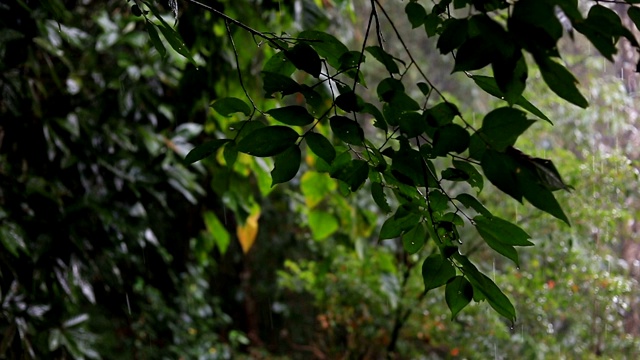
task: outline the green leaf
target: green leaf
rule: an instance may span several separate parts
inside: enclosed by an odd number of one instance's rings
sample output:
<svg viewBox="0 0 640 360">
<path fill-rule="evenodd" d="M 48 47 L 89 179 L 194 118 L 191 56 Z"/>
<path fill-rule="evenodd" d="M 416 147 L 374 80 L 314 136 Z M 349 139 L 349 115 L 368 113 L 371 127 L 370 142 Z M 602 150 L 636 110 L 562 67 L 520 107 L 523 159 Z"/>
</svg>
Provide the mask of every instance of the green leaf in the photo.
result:
<svg viewBox="0 0 640 360">
<path fill-rule="evenodd" d="M 364 105 L 364 101 L 353 91 L 349 91 L 342 94 L 337 97 L 335 103 L 338 107 L 346 112 L 357 112 L 361 111 Z"/>
<path fill-rule="evenodd" d="M 203 220 L 207 230 L 214 240 L 215 244 L 218 248 L 221 254 L 225 254 L 227 250 L 230 243 L 230 235 L 224 226 L 213 212 L 209 211 L 205 211 L 203 214 Z"/>
<path fill-rule="evenodd" d="M 440 26 L 443 21 L 441 17 L 436 13 L 432 12 L 425 17 L 424 26 L 428 37 L 431 37 L 437 34 L 439 26 Z"/>
<path fill-rule="evenodd" d="M 327 61 L 333 68 L 338 69 L 340 66 L 340 57 L 345 53 L 349 51 L 347 47 L 335 37 L 323 31 L 308 30 L 301 32 L 298 36 L 298 40 L 310 40 L 307 43 L 316 50 L 319 55 L 327 60 Z"/>
<path fill-rule="evenodd" d="M 405 13 L 407 14 L 409 21 L 414 29 L 423 25 L 426 17 L 427 16 L 424 7 L 416 2 L 409 2 L 405 8 Z"/>
<path fill-rule="evenodd" d="M 301 86 L 291 78 L 277 73 L 262 71 L 263 84 L 263 88 L 267 97 L 272 97 L 272 94 L 280 92 L 283 96 L 295 93 L 301 91 Z"/>
<path fill-rule="evenodd" d="M 380 81 L 376 89 L 378 97 L 382 101 L 389 102 L 393 97 L 396 93 L 405 93 L 405 88 L 403 84 L 400 80 L 393 78 L 389 77 L 384 79 Z"/>
<path fill-rule="evenodd" d="M 223 151 L 223 155 L 227 167 L 232 167 L 237 159 L 238 153 L 236 146 L 234 142 L 228 142 L 224 148 Z"/>
<path fill-rule="evenodd" d="M 405 251 L 410 254 L 414 254 L 418 252 L 424 245 L 428 237 L 426 225 L 422 221 L 414 227 L 402 235 L 402 239 L 403 245 Z"/>
<path fill-rule="evenodd" d="M 561 176 L 551 160 L 538 158 L 526 158 L 533 166 L 538 176 L 540 182 L 547 190 L 554 191 L 562 189 L 568 191 L 572 189 L 572 187 L 565 184 Z"/>
<path fill-rule="evenodd" d="M 401 114 L 398 118 L 398 124 L 401 132 L 405 134 L 407 138 L 413 138 L 419 136 L 425 132 L 426 128 L 426 122 L 423 115 L 416 112 L 406 112 Z"/>
<path fill-rule="evenodd" d="M 310 132 L 305 135 L 305 140 L 308 146 L 312 152 L 325 161 L 330 164 L 334 160 L 336 156 L 336 152 L 330 141 L 325 137 L 318 133 Z"/>
<path fill-rule="evenodd" d="M 365 182 L 368 177 L 369 171 L 369 166 L 367 162 L 362 160 L 351 160 L 347 165 L 338 169 L 339 170 L 331 172 L 331 177 L 341 180 L 346 183 L 349 187 L 351 191 L 356 191 Z"/>
<path fill-rule="evenodd" d="M 480 215 L 473 218 L 477 229 L 480 234 L 485 240 L 489 239 L 493 242 L 498 242 L 515 246 L 533 246 L 534 244 L 528 240 L 532 237 L 518 226 L 510 222 L 495 216 L 487 217 Z"/>
<path fill-rule="evenodd" d="M 400 71 L 395 61 L 394 57 L 389 54 L 379 46 L 369 46 L 364 49 L 368 52 L 381 63 L 383 64 L 389 73 L 399 73 Z"/>
<path fill-rule="evenodd" d="M 493 216 L 476 198 L 471 195 L 466 193 L 463 193 L 458 195 L 455 199 L 468 208 L 471 208 L 486 218 L 492 218 Z"/>
<path fill-rule="evenodd" d="M 491 95 L 500 99 L 504 99 L 504 95 L 498 86 L 494 78 L 486 76 L 474 75 L 472 78 L 477 85 L 486 92 Z M 516 100 L 515 103 L 531 113 L 537 116 L 542 119 L 552 123 L 550 119 L 536 107 L 523 97 L 522 96 Z"/>
<path fill-rule="evenodd" d="M 417 85 L 420 90 L 425 96 L 429 95 L 431 89 L 429 85 L 428 84 L 423 82 L 421 82 L 417 83 Z"/>
<path fill-rule="evenodd" d="M 266 72 L 279 74 L 288 77 L 290 77 L 296 69 L 295 65 L 286 57 L 284 51 L 281 51 L 274 54 L 263 66 L 262 71 Z"/>
<path fill-rule="evenodd" d="M 380 240 L 396 238 L 406 231 L 417 225 L 421 219 L 421 215 L 403 206 L 398 208 L 395 214 L 384 222 L 380 231 L 379 238 Z"/>
<path fill-rule="evenodd" d="M 490 64 L 494 59 L 494 49 L 482 36 L 476 36 L 466 40 L 460 47 L 456 54 L 454 69 L 451 72 L 464 71 L 469 71 L 481 69 Z"/>
<path fill-rule="evenodd" d="M 635 24 L 636 28 L 640 30 L 640 8 L 639 8 L 635 6 L 630 6 L 627 11 L 627 14 L 634 24 Z"/>
<path fill-rule="evenodd" d="M 321 240 L 325 239 L 334 233 L 339 229 L 339 223 L 337 219 L 332 215 L 324 211 L 318 210 L 312 210 L 308 216 L 309 226 L 311 230 L 313 238 L 316 240 Z"/>
<path fill-rule="evenodd" d="M 321 173 L 313 171 L 306 171 L 301 179 L 300 187 L 301 191 L 304 196 L 307 207 L 311 209 L 318 205 L 321 201 L 337 189 L 337 182 L 326 173 Z"/>
<path fill-rule="evenodd" d="M 491 149 L 487 149 L 482 157 L 481 164 L 483 171 L 488 180 L 499 189 L 512 197 L 522 203 L 523 190 L 520 185 L 516 174 L 522 170 L 522 168 L 510 155 L 496 151 Z"/>
<path fill-rule="evenodd" d="M 297 132 L 290 128 L 285 126 L 267 126 L 253 131 L 240 140 L 237 145 L 237 151 L 245 153 L 253 156 L 264 157 L 277 155 L 287 150 L 290 146 L 294 145 L 299 136 Z"/>
<path fill-rule="evenodd" d="M 518 253 L 513 246 L 533 246 L 533 243 L 528 240 L 531 237 L 518 226 L 500 218 L 494 216 L 490 218 L 482 216 L 475 216 L 474 221 L 477 231 L 489 246 L 499 253 L 512 260 L 519 267 Z"/>
<path fill-rule="evenodd" d="M 216 112 L 223 116 L 229 116 L 235 113 L 242 113 L 247 116 L 251 115 L 251 110 L 250 106 L 240 99 L 233 97 L 228 97 L 226 98 L 222 98 L 215 101 L 210 105 Z"/>
<path fill-rule="evenodd" d="M 454 256 L 457 262 L 461 264 L 463 272 L 465 276 L 473 286 L 474 290 L 474 297 L 476 297 L 475 293 L 480 292 L 486 299 L 492 308 L 498 312 L 501 315 L 513 322 L 516 320 L 516 314 L 515 309 L 510 301 L 492 280 L 482 273 L 470 262 L 466 256 L 456 253 Z"/>
<path fill-rule="evenodd" d="M 373 126 L 382 130 L 386 132 L 388 128 L 387 123 L 382 113 L 376 106 L 370 103 L 365 103 L 361 112 L 369 114 L 373 116 L 375 120 Z"/>
<path fill-rule="evenodd" d="M 357 122 L 346 117 L 342 116 L 333 116 L 330 120 L 330 126 L 335 135 L 341 140 L 349 144 L 362 146 L 364 139 L 364 131 Z"/>
<path fill-rule="evenodd" d="M 386 194 L 385 196 L 383 185 L 379 182 L 372 182 L 371 187 L 371 193 L 374 201 L 378 206 L 385 214 L 391 212 L 391 209 L 386 199 Z"/>
<path fill-rule="evenodd" d="M 299 169 L 301 161 L 301 152 L 299 146 L 295 145 L 292 145 L 281 153 L 275 156 L 274 161 L 274 168 L 271 173 L 272 177 L 272 187 L 279 183 L 284 183 L 294 178 Z"/>
<path fill-rule="evenodd" d="M 462 153 L 469 147 L 470 137 L 468 131 L 461 126 L 456 124 L 449 124 L 437 129 L 433 141 L 433 153 L 437 156 L 445 156 L 450 152 Z"/>
<path fill-rule="evenodd" d="M 504 99 L 511 105 L 515 104 L 520 99 L 525 88 L 528 75 L 528 70 L 526 62 L 519 49 L 514 55 L 507 58 L 498 58 L 492 63 L 492 67 L 496 82 L 501 91 L 504 95 Z"/>
<path fill-rule="evenodd" d="M 189 50 L 184 43 L 179 33 L 168 24 L 160 17 L 158 17 L 162 24 L 158 27 L 172 48 L 181 55 L 188 59 L 191 63 L 195 65 L 195 62 Z"/>
<path fill-rule="evenodd" d="M 483 124 L 481 129 L 485 139 L 493 149 L 502 152 L 508 147 L 514 145 L 518 137 L 536 121 L 526 119 L 526 114 L 522 111 L 513 108 L 503 107 L 494 110 L 487 114 L 483 120 Z"/>
<path fill-rule="evenodd" d="M 582 95 L 576 87 L 577 81 L 575 77 L 563 66 L 547 57 L 536 57 L 536 61 L 539 66 L 543 79 L 552 91 L 562 98 L 573 104 L 583 108 L 588 107 L 588 102 Z"/>
<path fill-rule="evenodd" d="M 238 142 L 247 135 L 255 130 L 263 128 L 266 126 L 263 122 L 250 120 L 248 121 L 242 121 L 233 123 L 229 125 L 228 131 L 224 131 L 228 138 L 234 138 L 236 142 Z"/>
<path fill-rule="evenodd" d="M 151 42 L 162 58 L 166 57 L 166 49 L 161 39 L 160 38 L 156 28 L 158 26 L 147 20 L 145 22 L 147 31 L 149 34 Z"/>
<path fill-rule="evenodd" d="M 456 276 L 447 282 L 445 290 L 445 299 L 448 306 L 452 313 L 451 322 L 459 312 L 470 303 L 473 297 L 473 288 L 470 282 L 462 276 Z"/>
<path fill-rule="evenodd" d="M 468 19 L 459 19 L 451 18 L 443 24 L 444 29 L 438 39 L 437 46 L 441 54 L 447 54 L 461 46 L 467 38 L 468 26 Z"/>
<path fill-rule="evenodd" d="M 285 50 L 285 55 L 293 64 L 297 68 L 306 72 L 316 78 L 318 78 L 320 74 L 322 65 L 321 60 L 317 52 L 309 45 L 305 43 L 298 43 L 290 50 Z"/>
<path fill-rule="evenodd" d="M 520 171 L 517 174 L 517 179 L 523 195 L 532 205 L 541 210 L 546 212 L 570 225 L 568 218 L 555 198 L 552 192 L 540 184 L 537 174 L 532 170 L 527 167 L 522 166 Z"/>
<path fill-rule="evenodd" d="M 460 115 L 459 111 L 455 105 L 451 103 L 447 102 L 441 102 L 431 108 L 427 109 L 426 113 L 427 121 L 431 126 L 435 127 L 439 127 L 451 124 L 456 115 Z"/>
<path fill-rule="evenodd" d="M 223 146 L 228 142 L 232 141 L 228 139 L 217 139 L 215 140 L 206 142 L 202 144 L 197 146 L 188 153 L 185 158 L 184 161 L 185 164 L 191 164 L 207 157 L 214 154 Z"/>
<path fill-rule="evenodd" d="M 422 267 L 422 275 L 425 287 L 425 292 L 439 287 L 446 284 L 451 279 L 456 276 L 456 270 L 448 259 L 443 258 L 443 256 L 439 254 L 432 254 L 424 260 Z"/>
<path fill-rule="evenodd" d="M 462 171 L 468 175 L 468 179 L 466 181 L 473 187 L 477 188 L 478 192 L 482 191 L 484 184 L 484 178 L 476 168 L 474 165 L 468 162 L 464 161 L 457 160 L 453 160 L 452 163 L 455 168 Z"/>
<path fill-rule="evenodd" d="M 314 122 L 314 116 L 310 115 L 306 108 L 302 106 L 293 105 L 269 110 L 266 113 L 270 115 L 280 122 L 288 125 L 297 126 L 305 126 L 310 124 Z"/>
</svg>

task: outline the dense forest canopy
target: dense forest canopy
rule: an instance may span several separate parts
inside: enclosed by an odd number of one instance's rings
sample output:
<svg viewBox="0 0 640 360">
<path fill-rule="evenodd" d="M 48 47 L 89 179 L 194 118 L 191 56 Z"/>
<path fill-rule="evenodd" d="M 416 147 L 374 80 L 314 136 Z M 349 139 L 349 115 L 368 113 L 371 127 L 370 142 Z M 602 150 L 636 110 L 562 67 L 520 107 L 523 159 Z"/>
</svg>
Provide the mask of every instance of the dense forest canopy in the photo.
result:
<svg viewBox="0 0 640 360">
<path fill-rule="evenodd" d="M 640 9 L 631 1 L 519 0 L 366 1 L 122 1 L 19 0 L 0 6 L 0 118 L 0 357 L 21 358 L 406 358 L 548 356 L 638 355 L 640 315 L 636 309 L 639 251 L 636 238 L 637 146 L 635 96 Z"/>
</svg>

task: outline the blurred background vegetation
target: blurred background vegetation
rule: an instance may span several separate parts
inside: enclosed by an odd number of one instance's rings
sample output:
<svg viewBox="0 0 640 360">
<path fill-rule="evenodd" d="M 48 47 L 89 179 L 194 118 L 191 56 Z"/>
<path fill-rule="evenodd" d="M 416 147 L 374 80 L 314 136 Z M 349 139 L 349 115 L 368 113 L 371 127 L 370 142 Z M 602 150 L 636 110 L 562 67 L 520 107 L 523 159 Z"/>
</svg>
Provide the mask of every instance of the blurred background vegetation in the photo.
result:
<svg viewBox="0 0 640 360">
<path fill-rule="evenodd" d="M 640 265 L 638 177 L 639 144 L 636 77 L 627 68 L 632 59 L 623 46 L 615 64 L 608 63 L 578 37 L 562 44 L 571 69 L 577 73 L 592 105 L 585 112 L 544 93 L 535 70 L 528 96 L 556 125 L 539 122 L 516 145 L 527 152 L 552 159 L 574 191 L 559 199 L 573 224 L 571 228 L 488 187 L 478 195 L 497 215 L 517 222 L 533 236 L 537 246 L 520 250 L 521 269 L 499 257 L 469 230 L 463 247 L 506 292 L 518 309 L 518 321 L 512 327 L 483 303 L 469 306 L 452 322 L 441 289 L 424 296 L 420 265 L 428 249 L 408 256 L 398 239 L 378 242 L 376 232 L 384 219 L 366 191 L 344 197 L 334 180 L 318 169 L 317 157 L 306 157 L 306 168 L 291 183 L 270 188 L 271 158 L 249 158 L 230 149 L 187 168 L 181 160 L 196 143 L 233 134 L 238 117 L 223 117 L 208 107 L 214 99 L 229 96 L 244 97 L 237 71 L 259 108 L 267 104 L 257 74 L 275 51 L 235 26 L 230 28 L 240 55 L 236 62 L 223 20 L 187 2 L 180 2 L 177 29 L 195 58 L 196 66 L 168 48 L 164 58 L 151 46 L 143 18 L 134 15 L 125 0 L 44 1 L 20 0 L 0 3 L 0 358 L 17 359 L 282 359 L 597 358 L 640 358 Z M 206 3 L 258 30 L 294 34 L 305 28 L 332 32 L 353 49 L 363 40 L 368 2 L 337 0 L 213 0 Z M 438 55 L 429 39 L 414 32 L 406 37 L 419 52 L 432 80 L 454 100 L 468 119 L 481 119 L 494 101 L 473 88 L 465 77 L 450 77 L 451 60 Z M 408 27 L 402 1 L 380 1 L 401 28 Z M 375 84 L 376 64 L 365 63 L 364 70 Z M 169 23 L 175 22 L 169 8 L 158 3 Z M 388 38 L 389 52 L 398 44 Z"/>
</svg>

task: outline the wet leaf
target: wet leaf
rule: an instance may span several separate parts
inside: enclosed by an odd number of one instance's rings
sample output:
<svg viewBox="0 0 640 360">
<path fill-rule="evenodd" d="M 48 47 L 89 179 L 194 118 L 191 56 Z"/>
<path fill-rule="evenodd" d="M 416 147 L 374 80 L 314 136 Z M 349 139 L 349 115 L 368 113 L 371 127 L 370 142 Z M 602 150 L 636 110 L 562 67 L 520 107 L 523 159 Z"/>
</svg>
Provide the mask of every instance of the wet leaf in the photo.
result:
<svg viewBox="0 0 640 360">
<path fill-rule="evenodd" d="M 436 130 L 433 141 L 433 154 L 437 156 L 445 156 L 450 152 L 462 153 L 469 147 L 470 137 L 468 131 L 461 126 L 456 124 L 448 124 Z"/>
<path fill-rule="evenodd" d="M 219 139 L 206 142 L 197 146 L 188 153 L 185 158 L 184 161 L 185 164 L 191 164 L 195 162 L 203 159 L 211 155 L 213 155 L 223 146 L 232 140 L 226 139 Z"/>
<path fill-rule="evenodd" d="M 325 137 L 318 133 L 310 132 L 305 135 L 305 140 L 309 148 L 312 152 L 325 161 L 330 164 L 336 157 L 336 153 L 334 148 L 330 141 Z"/>
<path fill-rule="evenodd" d="M 414 29 L 423 25 L 426 17 L 426 12 L 423 6 L 416 2 L 411 1 L 407 4 L 405 8 L 405 12 L 411 24 Z"/>
<path fill-rule="evenodd" d="M 213 109 L 217 111 L 220 115 L 225 116 L 229 116 L 235 113 L 242 113 L 248 117 L 251 113 L 251 108 L 245 102 L 240 99 L 232 97 L 228 97 L 226 98 L 222 98 L 215 101 L 210 105 Z"/>
<path fill-rule="evenodd" d="M 470 303 L 473 297 L 473 288 L 470 282 L 462 276 L 457 276 L 446 283 L 445 294 L 445 300 L 452 314 L 451 319 L 452 321 L 459 312 Z"/>
<path fill-rule="evenodd" d="M 337 170 L 331 172 L 331 177 L 341 180 L 348 185 L 351 191 L 355 191 L 363 185 L 368 177 L 369 171 L 369 166 L 367 162 L 362 160 L 350 160 L 346 166 L 341 167 Z"/>
<path fill-rule="evenodd" d="M 476 198 L 469 194 L 464 193 L 458 195 L 455 199 L 465 206 L 465 207 L 470 208 L 474 210 L 486 218 L 492 218 L 493 216 Z"/>
<path fill-rule="evenodd" d="M 414 254 L 418 252 L 423 247 L 426 242 L 428 236 L 427 231 L 426 225 L 421 222 L 414 227 L 402 235 L 403 248 L 406 252 L 410 254 Z"/>
<path fill-rule="evenodd" d="M 272 177 L 272 187 L 279 183 L 284 183 L 294 178 L 299 169 L 301 161 L 301 152 L 299 146 L 293 145 L 283 152 L 275 156 L 274 161 L 275 166 L 271 173 Z"/>
<path fill-rule="evenodd" d="M 495 150 L 502 152 L 508 147 L 514 145 L 518 137 L 532 125 L 535 121 L 526 119 L 526 114 L 522 111 L 512 108 L 504 107 L 493 110 L 487 114 L 483 120 L 483 124 L 481 130 L 485 140 Z"/>
<path fill-rule="evenodd" d="M 456 276 L 456 271 L 450 261 L 439 254 L 432 254 L 424 260 L 422 267 L 422 275 L 425 287 L 425 293 L 432 289 L 445 285 L 450 279 Z"/>
<path fill-rule="evenodd" d="M 399 207 L 394 215 L 386 220 L 383 224 L 379 236 L 380 240 L 396 238 L 402 234 L 402 232 L 406 231 L 414 227 L 422 220 L 420 215 L 407 209 L 404 207 Z"/>
<path fill-rule="evenodd" d="M 371 187 L 371 193 L 374 201 L 383 212 L 388 213 L 392 211 L 386 199 L 386 194 L 385 196 L 383 185 L 379 182 L 372 182 Z"/>
<path fill-rule="evenodd" d="M 290 50 L 285 50 L 285 56 L 292 62 L 295 67 L 308 73 L 316 78 L 318 78 L 320 74 L 322 65 L 321 60 L 317 52 L 309 45 L 305 43 L 298 43 Z"/>
<path fill-rule="evenodd" d="M 246 219 L 244 223 L 237 226 L 236 233 L 237 237 L 242 249 L 244 254 L 248 253 L 254 244 L 258 234 L 259 226 L 258 221 L 260 217 L 261 213 L 259 208 L 254 208 L 251 213 Z"/>
<path fill-rule="evenodd" d="M 237 145 L 237 151 L 245 153 L 254 156 L 262 157 L 278 155 L 283 152 L 295 143 L 299 136 L 297 132 L 290 128 L 285 126 L 267 126 L 253 131 L 240 140 Z"/>
<path fill-rule="evenodd" d="M 573 104 L 583 108 L 588 107 L 588 102 L 579 91 L 576 86 L 577 82 L 576 78 L 563 66 L 547 57 L 538 57 L 536 59 L 543 78 L 546 83 L 552 91 L 562 98 Z"/>
<path fill-rule="evenodd" d="M 368 52 L 381 63 L 383 64 L 389 73 L 399 73 L 400 71 L 394 57 L 387 53 L 385 50 L 378 46 L 369 46 L 364 49 Z"/>
<path fill-rule="evenodd" d="M 349 144 L 362 146 L 364 139 L 364 134 L 363 130 L 357 122 L 346 117 L 342 116 L 333 116 L 330 120 L 330 126 L 335 135 L 341 140 Z"/>
<path fill-rule="evenodd" d="M 314 117 L 310 115 L 306 108 L 302 106 L 293 105 L 269 110 L 266 113 L 270 115 L 280 122 L 288 125 L 295 126 L 303 126 L 311 124 L 315 121 Z"/>
</svg>

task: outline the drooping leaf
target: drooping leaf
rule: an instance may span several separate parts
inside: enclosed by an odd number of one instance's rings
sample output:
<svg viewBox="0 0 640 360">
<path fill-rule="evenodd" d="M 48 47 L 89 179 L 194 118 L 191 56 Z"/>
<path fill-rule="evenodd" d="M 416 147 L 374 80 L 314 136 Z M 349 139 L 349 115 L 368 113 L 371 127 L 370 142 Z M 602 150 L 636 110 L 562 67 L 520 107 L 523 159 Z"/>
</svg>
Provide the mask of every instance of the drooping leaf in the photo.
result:
<svg viewBox="0 0 640 360">
<path fill-rule="evenodd" d="M 254 156 L 262 157 L 278 155 L 283 152 L 295 143 L 299 136 L 297 132 L 290 128 L 285 126 L 267 126 L 253 131 L 245 136 L 237 143 L 237 151 L 245 153 Z"/>
<path fill-rule="evenodd" d="M 396 93 L 405 93 L 405 88 L 403 84 L 400 80 L 390 77 L 384 79 L 380 81 L 376 89 L 378 97 L 381 101 L 389 102 L 393 97 Z"/>
<path fill-rule="evenodd" d="M 473 288 L 470 282 L 462 276 L 456 276 L 447 282 L 445 290 L 445 300 L 452 314 L 451 319 L 452 321 L 459 312 L 470 303 L 473 297 Z"/>
<path fill-rule="evenodd" d="M 537 57 L 536 60 L 539 66 L 543 79 L 552 91 L 562 98 L 573 104 L 583 108 L 588 107 L 588 102 L 579 91 L 576 86 L 577 82 L 576 78 L 563 66 L 555 61 L 547 57 Z"/>
<path fill-rule="evenodd" d="M 514 55 L 506 58 L 499 58 L 493 61 L 492 67 L 496 83 L 504 95 L 504 99 L 511 105 L 515 104 L 518 100 L 522 98 L 522 94 L 526 86 L 526 82 L 528 75 L 528 70 L 526 62 L 520 51 L 517 51 Z"/>
<path fill-rule="evenodd" d="M 504 95 L 498 86 L 494 78 L 486 76 L 474 75 L 472 78 L 477 85 L 486 92 L 491 95 L 497 98 L 504 100 Z M 516 104 L 533 114 L 551 123 L 550 119 L 536 107 L 523 97 L 522 96 L 514 102 Z"/>
<path fill-rule="evenodd" d="M 363 130 L 357 122 L 346 117 L 342 116 L 333 116 L 330 120 L 330 126 L 335 135 L 341 140 L 349 144 L 362 146 L 364 139 L 364 134 Z"/>
<path fill-rule="evenodd" d="M 541 184 L 547 189 L 551 191 L 561 190 L 566 190 L 568 191 L 572 189 L 572 187 L 564 183 L 561 176 L 551 160 L 538 158 L 528 158 L 529 162 L 533 165 L 537 174 Z"/>
<path fill-rule="evenodd" d="M 512 260 L 518 266 L 520 266 L 517 252 L 513 246 L 530 246 L 534 245 L 528 240 L 531 237 L 518 226 L 500 218 L 494 216 L 489 218 L 479 215 L 474 218 L 474 222 L 478 232 L 488 245 L 499 253 Z"/>
<path fill-rule="evenodd" d="M 185 158 L 184 161 L 185 164 L 191 164 L 207 157 L 214 154 L 223 146 L 228 142 L 232 140 L 229 139 L 218 139 L 206 142 L 197 146 L 188 153 Z"/>
<path fill-rule="evenodd" d="M 215 244 L 218 248 L 221 254 L 225 254 L 227 250 L 230 243 L 230 235 L 227 230 L 214 213 L 210 211 L 203 212 L 203 220 L 207 230 L 214 240 Z"/>
<path fill-rule="evenodd" d="M 288 125 L 297 126 L 305 126 L 311 124 L 315 120 L 313 116 L 309 114 L 309 113 L 305 107 L 296 105 L 291 105 L 293 106 L 289 106 L 268 110 L 266 113 L 274 117 L 278 121 Z"/>
<path fill-rule="evenodd" d="M 237 224 L 236 235 L 240 244 L 244 254 L 248 253 L 254 244 L 258 234 L 259 226 L 258 221 L 260 217 L 261 213 L 260 209 L 256 207 L 257 208 L 252 209 L 251 213 L 246 219 L 244 224 Z"/>
<path fill-rule="evenodd" d="M 145 21 L 146 28 L 150 38 L 151 42 L 162 58 L 166 57 L 166 49 L 157 31 L 157 26 L 148 20 Z"/>
<path fill-rule="evenodd" d="M 425 96 L 429 95 L 431 88 L 428 84 L 423 82 L 420 82 L 416 84 L 420 90 Z"/>
<path fill-rule="evenodd" d="M 455 199 L 468 208 L 471 208 L 484 217 L 489 219 L 493 217 L 493 216 L 476 198 L 471 195 L 466 193 L 463 193 L 458 195 Z"/>
<path fill-rule="evenodd" d="M 226 98 L 222 98 L 215 101 L 210 105 L 216 112 L 223 116 L 229 116 L 235 113 L 242 113 L 248 117 L 251 113 L 251 108 L 245 102 L 240 99 L 232 97 L 228 97 Z"/>
<path fill-rule="evenodd" d="M 488 302 L 493 309 L 506 318 L 513 322 L 516 320 L 516 313 L 512 303 L 493 281 L 483 274 L 465 256 L 458 253 L 454 255 L 455 260 L 462 266 L 462 270 L 464 275 L 472 285 L 474 289 L 474 298 L 476 298 L 476 292 L 480 292 Z"/>
<path fill-rule="evenodd" d="M 384 65 L 388 72 L 393 74 L 394 73 L 399 73 L 400 71 L 394 57 L 387 53 L 385 50 L 378 46 L 369 46 L 364 49 L 368 52 L 377 60 Z"/>
<path fill-rule="evenodd" d="M 514 158 L 508 154 L 498 152 L 492 149 L 487 149 L 482 157 L 481 164 L 483 171 L 487 179 L 500 190 L 509 195 L 518 201 L 522 203 L 523 190 L 520 185 L 516 174 L 521 171 L 522 167 L 518 164 Z"/>
<path fill-rule="evenodd" d="M 403 247 L 406 252 L 410 254 L 414 254 L 418 252 L 424 245 L 426 241 L 428 236 L 426 226 L 424 223 L 420 222 L 415 226 L 411 229 L 403 234 L 402 237 Z"/>
<path fill-rule="evenodd" d="M 329 140 L 321 134 L 313 132 L 310 132 L 305 135 L 305 140 L 308 146 L 312 152 L 325 161 L 329 164 L 334 160 L 336 156 L 336 152 L 333 146 Z"/>
<path fill-rule="evenodd" d="M 481 129 L 485 139 L 493 149 L 502 152 L 508 147 L 514 145 L 518 137 L 536 121 L 526 119 L 526 114 L 522 111 L 512 108 L 504 107 L 493 110 L 487 114 L 483 120 L 483 124 Z"/>
<path fill-rule="evenodd" d="M 279 183 L 287 182 L 288 181 L 295 177 L 299 169 L 301 160 L 301 152 L 299 146 L 295 145 L 292 145 L 281 153 L 275 156 L 274 163 L 274 168 L 271 173 L 272 177 L 272 187 Z"/>
<path fill-rule="evenodd" d="M 432 254 L 424 260 L 422 267 L 422 275 L 425 287 L 425 292 L 439 287 L 446 284 L 450 279 L 456 276 L 456 271 L 450 261 L 439 254 Z"/>
<path fill-rule="evenodd" d="M 551 191 L 549 190 L 539 182 L 537 174 L 532 170 L 527 167 L 522 166 L 517 174 L 517 179 L 523 195 L 527 201 L 537 208 L 548 213 L 570 225 L 569 220 Z"/>
<path fill-rule="evenodd" d="M 321 60 L 318 54 L 311 46 L 306 43 L 298 43 L 290 50 L 284 50 L 285 55 L 293 64 L 297 68 L 306 72 L 316 78 L 318 78 L 320 74 L 322 65 Z"/>
<path fill-rule="evenodd" d="M 374 105 L 370 103 L 365 103 L 361 112 L 369 114 L 373 116 L 375 120 L 373 126 L 386 132 L 388 128 L 387 123 L 381 111 Z"/>
<path fill-rule="evenodd" d="M 189 49 L 187 48 L 178 32 L 174 29 L 161 18 L 156 13 L 156 17 L 161 21 L 161 25 L 158 26 L 163 35 L 173 49 L 181 55 L 188 59 L 192 64 L 195 64 L 195 61 L 192 56 Z"/>
<path fill-rule="evenodd" d="M 382 184 L 379 182 L 371 182 L 371 193 L 374 201 L 383 212 L 388 213 L 392 211 L 387 201 Z"/>
</svg>

